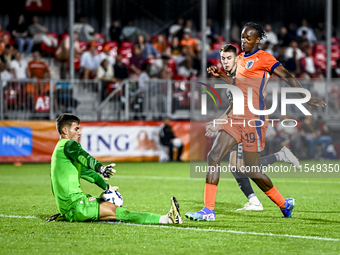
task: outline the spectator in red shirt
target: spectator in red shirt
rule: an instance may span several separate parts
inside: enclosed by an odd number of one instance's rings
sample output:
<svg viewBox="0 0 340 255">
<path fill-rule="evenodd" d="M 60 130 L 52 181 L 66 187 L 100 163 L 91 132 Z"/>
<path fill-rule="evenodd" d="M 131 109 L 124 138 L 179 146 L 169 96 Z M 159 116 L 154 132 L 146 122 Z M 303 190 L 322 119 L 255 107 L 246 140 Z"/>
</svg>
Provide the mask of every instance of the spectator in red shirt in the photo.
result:
<svg viewBox="0 0 340 255">
<path fill-rule="evenodd" d="M 50 78 L 51 78 L 50 70 L 49 68 L 45 62 L 41 61 L 40 57 L 40 53 L 37 51 L 36 50 L 33 54 L 33 60 L 28 63 L 27 71 L 29 79 L 30 77 L 31 79 L 33 75 L 39 79 Z M 43 74 L 46 73 L 45 75 Z"/>
</svg>

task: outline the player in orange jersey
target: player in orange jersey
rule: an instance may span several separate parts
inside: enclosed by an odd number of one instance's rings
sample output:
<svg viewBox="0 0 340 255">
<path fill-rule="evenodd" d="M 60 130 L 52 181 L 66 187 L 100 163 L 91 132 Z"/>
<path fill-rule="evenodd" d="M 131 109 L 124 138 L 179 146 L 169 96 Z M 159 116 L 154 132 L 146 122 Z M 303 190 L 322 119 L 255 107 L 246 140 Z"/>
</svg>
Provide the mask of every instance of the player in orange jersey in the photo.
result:
<svg viewBox="0 0 340 255">
<path fill-rule="evenodd" d="M 295 199 L 285 199 L 276 188 L 269 177 L 258 168 L 258 163 L 261 152 L 264 148 L 266 130 L 268 125 L 267 116 L 262 115 L 258 116 L 251 113 L 247 106 L 245 109 L 245 116 L 240 116 L 232 115 L 230 119 L 235 123 L 242 123 L 242 120 L 246 120 L 255 119 L 256 124 L 263 122 L 264 125 L 257 127 L 246 125 L 247 126 L 225 124 L 221 125 L 210 126 L 209 131 L 214 132 L 218 130 L 219 132 L 211 150 L 208 154 L 208 166 L 213 167 L 217 167 L 224 156 L 237 144 L 243 142 L 243 158 L 247 176 L 253 180 L 258 186 L 281 210 L 284 217 L 290 218 L 294 207 Z M 237 59 L 237 71 L 235 80 L 219 69 L 215 66 L 208 68 L 208 73 L 221 78 L 229 84 L 233 84 L 243 91 L 246 103 L 248 94 L 247 90 L 249 86 L 253 88 L 253 104 L 255 109 L 265 110 L 265 106 L 263 98 L 263 93 L 266 85 L 272 73 L 283 79 L 292 87 L 302 88 L 299 83 L 272 55 L 259 49 L 259 43 L 265 36 L 265 32 L 261 26 L 252 22 L 248 22 L 244 27 L 241 34 L 242 49 L 244 52 L 239 55 Z M 215 213 L 214 209 L 216 193 L 220 175 L 220 171 L 207 171 L 204 200 L 205 206 L 201 211 L 192 213 L 187 213 L 186 217 L 192 220 L 198 220 L 215 221 Z M 310 99 L 307 104 L 313 106 L 326 106 L 324 101 L 317 99 Z M 223 114 L 220 119 L 228 119 L 227 114 Z M 301 97 L 306 97 L 302 93 Z"/>
<path fill-rule="evenodd" d="M 241 208 L 237 209 L 237 211 L 245 210 L 249 211 L 250 210 L 264 210 L 262 205 L 251 186 L 250 180 L 245 173 L 242 172 L 243 160 L 243 147 L 241 142 L 233 147 L 230 151 L 229 162 L 229 168 L 232 169 L 232 173 L 236 180 L 240 189 L 249 201 Z M 299 168 L 300 166 L 298 159 L 295 156 L 285 145 L 281 150 L 275 153 L 260 158 L 258 162 L 260 169 L 265 168 L 279 161 L 283 161 L 294 165 L 294 167 Z M 230 44 L 226 44 L 221 46 L 220 51 L 220 59 L 224 69 L 229 77 L 235 78 L 237 69 L 236 61 L 237 55 L 237 49 L 234 45 Z M 213 120 L 207 124 L 207 128 L 206 136 L 211 137 L 215 136 L 216 132 L 210 132 L 210 126 L 214 124 Z M 227 97 L 229 101 L 230 109 L 231 110 L 233 104 L 233 96 L 230 90 L 226 90 Z M 230 112 L 228 116 L 233 116 L 230 110 Z M 264 91 L 264 93 L 264 99 L 266 96 Z"/>
</svg>

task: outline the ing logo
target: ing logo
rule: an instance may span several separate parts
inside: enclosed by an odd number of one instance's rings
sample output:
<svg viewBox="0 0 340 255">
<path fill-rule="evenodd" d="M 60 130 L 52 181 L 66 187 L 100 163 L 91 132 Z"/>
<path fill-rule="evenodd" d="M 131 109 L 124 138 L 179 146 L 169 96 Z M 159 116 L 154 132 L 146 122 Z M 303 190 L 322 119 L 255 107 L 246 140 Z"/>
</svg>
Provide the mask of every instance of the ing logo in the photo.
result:
<svg viewBox="0 0 340 255">
<path fill-rule="evenodd" d="M 207 95 L 208 94 L 213 100 L 215 104 L 216 107 L 217 105 L 217 103 L 214 97 L 210 91 L 206 89 L 199 87 L 198 88 L 207 93 L 201 95 L 201 113 L 202 115 L 206 115 L 207 113 Z M 222 102 L 220 97 L 215 89 L 211 86 L 210 85 L 199 82 L 196 82 L 210 89 L 217 97 L 222 107 Z"/>
</svg>

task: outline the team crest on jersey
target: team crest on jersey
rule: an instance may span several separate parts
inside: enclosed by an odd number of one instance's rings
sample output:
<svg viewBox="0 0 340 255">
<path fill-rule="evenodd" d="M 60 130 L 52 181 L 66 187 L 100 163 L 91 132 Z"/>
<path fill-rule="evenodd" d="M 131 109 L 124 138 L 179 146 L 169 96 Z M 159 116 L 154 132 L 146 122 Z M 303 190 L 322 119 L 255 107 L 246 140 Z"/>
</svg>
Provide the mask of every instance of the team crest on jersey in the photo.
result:
<svg viewBox="0 0 340 255">
<path fill-rule="evenodd" d="M 96 198 L 94 197 L 90 197 L 89 200 L 90 202 L 96 200 Z"/>
<path fill-rule="evenodd" d="M 251 61 L 247 62 L 246 67 L 246 69 L 249 69 L 253 66 L 254 62 L 252 59 Z"/>
</svg>

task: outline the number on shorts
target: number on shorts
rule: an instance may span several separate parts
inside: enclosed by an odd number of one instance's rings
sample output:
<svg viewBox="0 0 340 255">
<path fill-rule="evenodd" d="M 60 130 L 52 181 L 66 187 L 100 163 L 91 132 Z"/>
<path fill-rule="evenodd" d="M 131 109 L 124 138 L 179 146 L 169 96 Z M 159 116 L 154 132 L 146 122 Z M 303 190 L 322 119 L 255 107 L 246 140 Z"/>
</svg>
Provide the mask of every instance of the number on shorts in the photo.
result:
<svg viewBox="0 0 340 255">
<path fill-rule="evenodd" d="M 255 141 L 255 134 L 253 133 L 246 133 L 247 143 L 254 143 Z"/>
</svg>

